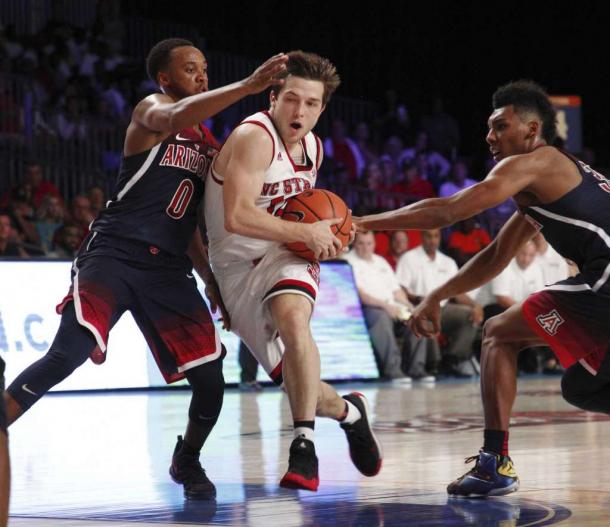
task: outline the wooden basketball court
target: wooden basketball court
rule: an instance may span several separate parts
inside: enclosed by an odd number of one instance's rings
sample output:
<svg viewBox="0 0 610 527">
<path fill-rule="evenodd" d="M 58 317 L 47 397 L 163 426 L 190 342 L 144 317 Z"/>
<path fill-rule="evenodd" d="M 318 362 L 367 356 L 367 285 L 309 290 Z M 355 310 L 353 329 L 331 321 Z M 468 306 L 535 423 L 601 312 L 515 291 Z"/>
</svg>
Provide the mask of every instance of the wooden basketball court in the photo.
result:
<svg viewBox="0 0 610 527">
<path fill-rule="evenodd" d="M 71 526 L 88 527 L 204 525 L 269 526 L 459 526 L 468 525 L 529 526 L 558 525 L 598 526 L 610 524 L 610 426 L 609 417 L 575 410 L 560 398 L 558 377 L 521 377 L 509 449 L 521 479 L 521 490 L 508 497 L 483 500 L 447 499 L 445 484 L 469 469 L 463 458 L 475 454 L 483 441 L 478 381 L 441 382 L 430 386 L 415 383 L 412 387 L 375 383 L 336 386 L 340 393 L 357 390 L 368 396 L 385 453 L 384 468 L 376 478 L 364 478 L 351 465 L 343 432 L 335 422 L 319 419 L 315 428 L 321 483 L 317 493 L 279 489 L 278 482 L 286 468 L 291 434 L 287 399 L 277 388 L 268 388 L 260 394 L 243 394 L 228 388 L 221 418 L 207 445 L 202 463 L 219 490 L 216 502 L 184 502 L 181 487 L 171 481 L 167 472 L 177 433 L 182 433 L 190 396 L 184 391 L 95 394 L 48 395 L 10 429 L 13 481 L 10 526 Z"/>
</svg>

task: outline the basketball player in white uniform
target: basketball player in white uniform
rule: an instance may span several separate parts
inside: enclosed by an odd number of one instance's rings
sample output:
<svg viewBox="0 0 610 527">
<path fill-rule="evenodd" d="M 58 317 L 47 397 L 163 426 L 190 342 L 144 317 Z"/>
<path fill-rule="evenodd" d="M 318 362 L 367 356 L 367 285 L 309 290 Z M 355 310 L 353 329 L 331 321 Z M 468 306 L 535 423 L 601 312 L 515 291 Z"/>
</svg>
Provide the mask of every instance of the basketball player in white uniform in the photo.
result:
<svg viewBox="0 0 610 527">
<path fill-rule="evenodd" d="M 272 379 L 285 387 L 290 403 L 295 429 L 288 470 L 280 483 L 283 487 L 316 490 L 319 484 L 317 459 L 314 444 L 314 423 L 316 415 L 331 417 L 339 421 L 347 434 L 352 460 L 361 473 L 371 477 L 380 471 L 382 459 L 381 448 L 371 429 L 367 402 L 361 394 L 353 393 L 341 398 L 332 387 L 320 381 L 320 358 L 309 325 L 319 284 L 319 265 L 310 263 L 287 250 L 284 243 L 299 241 L 305 243 L 320 260 L 335 257 L 342 244 L 332 233 L 329 226 L 344 221 L 340 218 L 309 224 L 284 221 L 280 216 L 286 199 L 314 186 L 318 169 L 322 160 L 322 144 L 311 131 L 340 81 L 335 68 L 329 61 L 316 55 L 298 51 L 289 53 L 283 82 L 270 95 L 270 111 L 257 113 L 243 121 L 230 136 L 215 160 L 206 184 L 205 201 L 205 218 L 208 231 L 210 260 L 231 320 L 231 329 L 240 336 Z"/>
</svg>

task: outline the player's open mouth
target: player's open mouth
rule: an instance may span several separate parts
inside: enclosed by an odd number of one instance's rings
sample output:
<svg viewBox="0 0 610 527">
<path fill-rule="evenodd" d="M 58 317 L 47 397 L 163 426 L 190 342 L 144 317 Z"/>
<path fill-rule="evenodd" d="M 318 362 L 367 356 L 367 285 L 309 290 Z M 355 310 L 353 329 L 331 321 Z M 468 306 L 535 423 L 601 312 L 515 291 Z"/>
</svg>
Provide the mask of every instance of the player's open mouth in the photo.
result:
<svg viewBox="0 0 610 527">
<path fill-rule="evenodd" d="M 297 122 L 294 122 L 290 124 L 291 127 L 296 130 L 298 130 L 303 127 L 302 126 L 301 124 Z"/>
</svg>

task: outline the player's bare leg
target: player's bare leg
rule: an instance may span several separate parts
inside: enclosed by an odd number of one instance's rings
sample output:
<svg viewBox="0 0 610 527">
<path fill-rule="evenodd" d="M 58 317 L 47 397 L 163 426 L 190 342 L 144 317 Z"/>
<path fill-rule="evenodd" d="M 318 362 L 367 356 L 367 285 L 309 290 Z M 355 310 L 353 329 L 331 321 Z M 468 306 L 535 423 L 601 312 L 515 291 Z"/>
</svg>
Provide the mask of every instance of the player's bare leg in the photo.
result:
<svg viewBox="0 0 610 527">
<path fill-rule="evenodd" d="M 492 318 L 486 323 L 484 329 L 481 359 L 481 389 L 486 429 L 508 430 L 511 410 L 516 396 L 517 376 L 517 360 L 519 351 L 525 348 L 546 345 L 532 330 L 521 314 L 521 303 L 512 306 L 503 313 Z"/>
<path fill-rule="evenodd" d="M 311 334 L 309 324 L 312 312 L 312 305 L 306 297 L 294 294 L 282 294 L 269 300 L 271 312 L 275 323 L 285 347 L 283 362 L 283 377 L 290 404 L 292 414 L 294 421 L 314 421 L 316 410 L 320 380 L 320 359 L 318 350 Z"/>
<path fill-rule="evenodd" d="M 520 350 L 529 347 L 545 345 L 533 331 L 523 317 L 520 303 L 512 306 L 503 313 L 491 319 L 485 324 L 481 357 L 481 390 L 485 422 L 484 443 L 479 455 L 468 459 L 477 460 L 473 469 L 450 484 L 447 489 L 449 494 L 454 496 L 475 497 L 502 495 L 516 491 L 519 486 L 519 480 L 508 453 L 508 431 L 510 416 L 516 395 L 517 379 L 517 358 Z"/>
<path fill-rule="evenodd" d="M 8 520 L 8 512 L 10 489 L 10 467 L 8 443 L 8 438 L 5 431 L 0 431 L 0 527 L 6 527 Z"/>
<path fill-rule="evenodd" d="M 7 426 L 9 426 L 17 420 L 24 412 L 20 405 L 15 400 L 9 393 L 5 391 L 3 395 L 6 411 L 7 422 Z"/>
</svg>

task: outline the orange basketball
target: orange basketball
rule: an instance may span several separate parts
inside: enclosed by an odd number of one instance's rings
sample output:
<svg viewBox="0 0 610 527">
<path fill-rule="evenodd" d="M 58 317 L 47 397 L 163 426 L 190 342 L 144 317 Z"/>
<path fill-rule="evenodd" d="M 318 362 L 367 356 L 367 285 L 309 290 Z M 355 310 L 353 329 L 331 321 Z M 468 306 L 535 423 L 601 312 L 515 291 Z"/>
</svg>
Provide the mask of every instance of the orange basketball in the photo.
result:
<svg viewBox="0 0 610 527">
<path fill-rule="evenodd" d="M 283 219 L 296 222 L 311 223 L 321 220 L 336 218 L 343 218 L 343 222 L 330 227 L 334 234 L 342 243 L 343 247 L 347 246 L 352 222 L 351 213 L 343 200 L 338 196 L 330 191 L 319 189 L 312 189 L 301 193 L 287 200 L 287 204 L 283 212 Z M 316 262 L 313 252 L 302 242 L 291 242 L 286 245 L 295 254 L 311 262 Z"/>
</svg>

